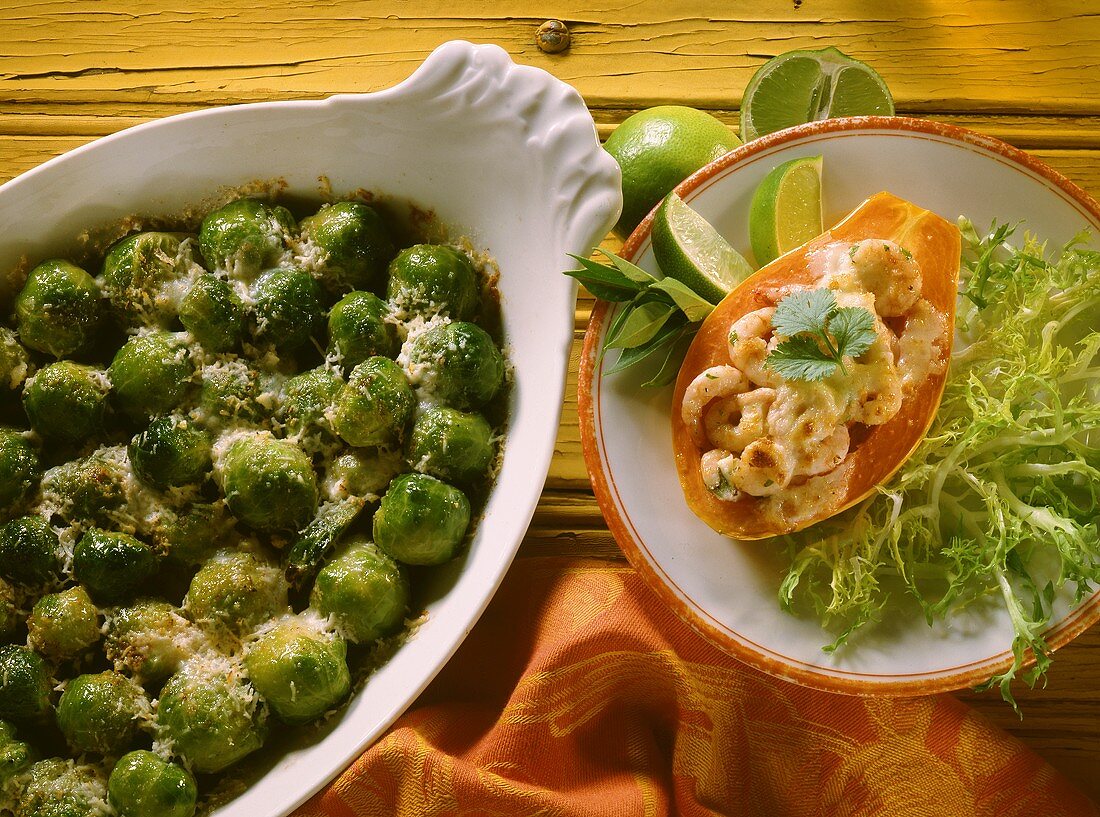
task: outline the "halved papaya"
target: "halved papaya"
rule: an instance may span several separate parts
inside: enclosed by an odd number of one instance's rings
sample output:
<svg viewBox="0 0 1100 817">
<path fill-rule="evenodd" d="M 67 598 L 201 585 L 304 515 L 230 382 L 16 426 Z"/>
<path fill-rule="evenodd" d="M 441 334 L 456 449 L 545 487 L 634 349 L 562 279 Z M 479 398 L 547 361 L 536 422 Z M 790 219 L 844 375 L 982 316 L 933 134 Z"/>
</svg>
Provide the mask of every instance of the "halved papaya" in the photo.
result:
<svg viewBox="0 0 1100 817">
<path fill-rule="evenodd" d="M 829 476 L 826 487 L 814 486 L 828 494 L 815 496 L 813 515 L 776 515 L 773 503 L 764 513 L 768 499 L 742 494 L 735 500 L 721 500 L 704 485 L 700 470 L 701 451 L 682 419 L 680 409 L 688 385 L 707 368 L 730 363 L 727 342 L 730 326 L 747 313 L 775 303 L 775 293 L 783 287 L 815 288 L 820 274 L 807 260 L 809 254 L 835 242 L 855 242 L 867 239 L 887 239 L 909 250 L 921 269 L 923 281 L 922 295 L 947 319 L 947 336 L 941 347 L 945 365 L 953 338 L 961 243 L 958 227 L 939 216 L 884 191 L 866 200 L 842 221 L 818 237 L 763 267 L 730 292 L 704 321 L 681 366 L 674 391 L 672 417 L 673 442 L 679 478 L 687 503 L 694 513 L 716 531 L 736 539 L 755 540 L 793 532 L 830 517 L 858 503 L 896 472 L 924 437 L 939 406 L 948 370 L 944 364 L 927 376 L 902 403 L 901 409 L 882 425 L 860 427 L 845 458 Z"/>
</svg>

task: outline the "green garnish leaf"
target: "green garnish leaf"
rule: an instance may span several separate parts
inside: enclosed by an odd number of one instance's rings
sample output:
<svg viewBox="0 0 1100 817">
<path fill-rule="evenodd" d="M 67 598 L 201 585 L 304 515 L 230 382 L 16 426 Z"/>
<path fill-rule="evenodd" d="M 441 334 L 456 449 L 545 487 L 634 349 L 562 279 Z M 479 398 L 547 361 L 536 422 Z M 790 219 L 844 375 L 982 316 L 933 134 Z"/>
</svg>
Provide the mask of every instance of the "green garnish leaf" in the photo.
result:
<svg viewBox="0 0 1100 817">
<path fill-rule="evenodd" d="M 829 353 L 822 350 L 817 340 L 810 336 L 804 334 L 789 338 L 777 346 L 766 358 L 767 366 L 781 376 L 789 380 L 817 381 L 830 376 L 837 370 L 838 363 Z"/>
<path fill-rule="evenodd" d="M 582 284 L 597 298 L 614 302 L 629 301 L 645 289 L 645 285 L 631 279 L 617 269 L 577 255 L 571 255 L 581 265 L 581 269 L 566 271 L 565 274 L 576 279 Z"/>
<path fill-rule="evenodd" d="M 619 326 L 616 335 L 606 337 L 604 345 L 607 349 L 615 348 L 626 349 L 635 348 L 648 342 L 656 335 L 676 310 L 675 307 L 658 301 L 650 301 L 639 304 L 633 304 L 625 310 L 627 316 Z"/>
<path fill-rule="evenodd" d="M 714 309 L 714 305 L 696 293 L 685 284 L 675 278 L 664 278 L 651 285 L 650 290 L 656 290 L 666 293 L 683 313 L 687 316 L 688 320 L 693 322 L 703 320 Z"/>
<path fill-rule="evenodd" d="M 659 351 L 677 336 L 679 332 L 685 328 L 686 322 L 682 316 L 673 316 L 649 342 L 640 346 L 622 350 L 616 363 L 604 372 L 607 374 L 614 374 L 625 370 L 646 360 Z"/>
<path fill-rule="evenodd" d="M 845 371 L 843 357 L 858 357 L 868 350 L 876 338 L 873 313 L 861 307 L 838 307 L 835 296 L 829 289 L 817 289 L 793 292 L 778 303 L 772 318 L 772 326 L 776 333 L 788 337 L 766 356 L 766 365 L 781 376 L 793 380 L 816 381 L 830 376 L 838 370 Z"/>
<path fill-rule="evenodd" d="M 794 291 L 778 303 L 772 318 L 772 326 L 776 333 L 789 337 L 805 333 L 816 334 L 824 329 L 828 320 L 838 308 L 834 294 L 828 289 Z"/>
<path fill-rule="evenodd" d="M 629 261 L 601 248 L 596 248 L 595 252 L 597 252 L 609 260 L 613 266 L 617 270 L 630 280 L 643 285 L 648 286 L 658 280 L 656 277 Z"/>
<path fill-rule="evenodd" d="M 874 327 L 874 316 L 866 309 L 859 307 L 844 307 L 838 309 L 828 322 L 828 331 L 833 337 L 840 354 L 856 358 L 865 353 L 873 343 L 877 336 Z"/>
</svg>

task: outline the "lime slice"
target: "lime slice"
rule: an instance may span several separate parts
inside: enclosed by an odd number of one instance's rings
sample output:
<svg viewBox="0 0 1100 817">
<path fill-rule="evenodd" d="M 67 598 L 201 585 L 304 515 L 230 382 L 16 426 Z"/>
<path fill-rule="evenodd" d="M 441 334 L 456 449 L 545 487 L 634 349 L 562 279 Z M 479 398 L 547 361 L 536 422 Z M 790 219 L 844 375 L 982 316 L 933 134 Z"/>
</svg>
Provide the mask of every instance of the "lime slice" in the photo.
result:
<svg viewBox="0 0 1100 817">
<path fill-rule="evenodd" d="M 653 248 L 656 261 L 664 274 L 681 282 L 715 305 L 734 287 L 754 272 L 746 260 L 727 243 L 723 238 L 706 220 L 687 205 L 676 193 L 672 191 L 663 201 L 656 213 L 652 229 Z"/>
<path fill-rule="evenodd" d="M 765 177 L 754 193 L 749 212 L 749 229 L 751 245 L 757 263 L 763 266 L 785 253 L 820 235 L 823 230 L 821 184 L 822 156 L 816 156 L 791 160 L 776 167 Z"/>
<path fill-rule="evenodd" d="M 772 58 L 755 73 L 745 90 L 741 104 L 740 123 L 741 138 L 745 141 L 792 126 L 823 119 L 863 115 L 894 115 L 893 99 L 883 79 L 870 67 L 845 55 L 837 49 L 830 47 L 820 50 L 795 50 Z"/>
</svg>

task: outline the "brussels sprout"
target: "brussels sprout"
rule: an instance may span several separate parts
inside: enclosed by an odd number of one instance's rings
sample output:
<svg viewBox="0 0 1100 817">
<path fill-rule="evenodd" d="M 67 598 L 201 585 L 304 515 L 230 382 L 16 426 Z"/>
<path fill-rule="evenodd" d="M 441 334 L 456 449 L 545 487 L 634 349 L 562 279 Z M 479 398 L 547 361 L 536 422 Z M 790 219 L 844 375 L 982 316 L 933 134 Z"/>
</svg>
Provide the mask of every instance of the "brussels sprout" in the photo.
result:
<svg viewBox="0 0 1100 817">
<path fill-rule="evenodd" d="M 52 506 L 67 520 L 107 526 L 126 502 L 126 484 L 128 476 L 125 460 L 121 457 L 122 449 L 101 449 L 87 457 L 67 462 L 48 470 L 42 479 L 42 496 L 46 503 Z"/>
<path fill-rule="evenodd" d="M 334 293 L 353 289 L 370 289 L 381 283 L 382 276 L 395 251 L 395 247 L 381 218 L 373 208 L 357 202 L 340 202 L 323 207 L 317 214 L 304 220 L 301 225 L 303 236 L 322 250 L 325 269 L 324 282 Z"/>
<path fill-rule="evenodd" d="M 463 412 L 445 407 L 433 407 L 420 414 L 415 421 L 407 446 L 408 459 L 415 469 L 454 483 L 469 483 L 485 475 L 495 455 L 491 427 L 481 414 Z"/>
<path fill-rule="evenodd" d="M 226 628 L 238 632 L 248 630 L 284 611 L 288 605 L 288 586 L 281 570 L 271 562 L 247 551 L 221 550 L 210 558 L 193 577 L 184 601 L 184 608 L 193 620 L 201 624 Z"/>
<path fill-rule="evenodd" d="M 31 766 L 27 774 L 27 780 L 15 812 L 15 817 L 100 817 L 108 813 L 106 785 L 93 766 L 76 764 L 73 760 L 52 758 L 39 761 Z"/>
<path fill-rule="evenodd" d="M 298 584 L 314 573 L 329 550 L 348 529 L 366 504 L 365 499 L 358 497 L 349 497 L 322 506 L 315 518 L 303 532 L 300 537 L 288 550 L 286 556 L 286 577 L 290 582 Z"/>
<path fill-rule="evenodd" d="M 272 344 L 281 350 L 291 350 L 303 345 L 322 324 L 324 315 L 321 289 L 317 282 L 306 270 L 284 267 L 270 270 L 260 276 L 252 287 L 251 294 L 254 304 L 255 334 L 258 340 Z"/>
<path fill-rule="evenodd" d="M 78 586 L 56 593 L 44 595 L 35 604 L 27 621 L 29 646 L 47 657 L 57 660 L 76 657 L 97 642 L 101 636 L 98 610 L 84 589 Z"/>
<path fill-rule="evenodd" d="M 38 455 L 31 443 L 24 434 L 16 430 L 0 427 L 0 510 L 4 516 L 13 511 L 29 497 L 42 475 Z"/>
<path fill-rule="evenodd" d="M 405 467 L 399 450 L 384 448 L 354 448 L 346 451 L 335 458 L 329 466 L 324 485 L 326 495 L 333 499 L 340 499 L 348 496 L 369 497 L 381 494 L 394 476 L 401 472 Z"/>
<path fill-rule="evenodd" d="M 334 426 L 340 437 L 353 446 L 381 445 L 399 441 L 415 406 L 415 396 L 401 368 L 393 361 L 383 357 L 373 357 L 353 369 L 337 403 L 334 418 Z"/>
<path fill-rule="evenodd" d="M 244 334 L 246 313 L 242 300 L 225 281 L 211 274 L 202 274 L 196 278 L 180 305 L 179 316 L 181 323 L 206 350 L 213 352 L 227 352 L 238 346 Z"/>
<path fill-rule="evenodd" d="M 14 726 L 6 721 L 0 721 L 0 793 L 7 789 L 14 778 L 27 770 L 35 760 L 35 752 L 30 745 L 22 741 L 18 740 Z"/>
<path fill-rule="evenodd" d="M 317 482 L 309 457 L 291 442 L 276 439 L 267 432 L 246 432 L 232 435 L 218 443 L 223 454 L 215 460 L 215 475 L 225 495 L 230 509 L 238 519 L 259 530 L 300 530 L 314 515 L 318 502 Z"/>
<path fill-rule="evenodd" d="M 84 270 L 64 260 L 47 260 L 31 270 L 25 285 L 15 300 L 15 311 L 20 338 L 26 346 L 57 358 L 77 352 L 88 344 L 100 322 L 99 289 L 94 279 Z"/>
<path fill-rule="evenodd" d="M 170 511 L 162 515 L 150 534 L 157 551 L 166 553 L 171 562 L 180 565 L 196 566 L 203 563 L 220 547 L 224 545 L 224 539 L 229 536 L 235 523 L 225 510 L 223 504 L 219 503 L 195 503 L 178 513 Z"/>
<path fill-rule="evenodd" d="M 201 375 L 202 380 L 200 402 L 204 421 L 213 428 L 239 421 L 256 422 L 262 419 L 264 412 L 259 400 L 262 389 L 260 373 L 241 360 L 229 360 L 204 366 Z"/>
<path fill-rule="evenodd" d="M 253 688 L 243 678 L 240 669 L 227 659 L 202 658 L 189 661 L 167 681 L 161 692 L 156 717 L 157 724 L 172 741 L 175 749 L 194 770 L 203 773 L 217 772 L 237 762 L 261 746 L 266 736 L 266 715 Z"/>
<path fill-rule="evenodd" d="M 232 202 L 206 215 L 200 228 L 199 239 L 200 250 L 209 269 L 227 269 L 231 277 L 250 281 L 262 268 L 276 264 L 284 252 L 286 238 L 295 228 L 293 216 L 283 207 L 269 205 L 254 199 L 243 198 Z"/>
<path fill-rule="evenodd" d="M 0 717 L 21 720 L 38 718 L 48 712 L 50 707 L 49 699 L 53 686 L 50 670 L 43 658 L 27 647 L 12 645 L 0 646 Z"/>
<path fill-rule="evenodd" d="M 495 396 L 501 385 L 504 373 L 503 357 L 488 334 L 474 323 L 457 322 L 430 328 L 415 339 L 410 352 L 411 370 L 418 373 L 419 384 L 443 403 L 464 410 L 484 405 Z"/>
<path fill-rule="evenodd" d="M 102 371 L 66 360 L 49 365 L 27 381 L 24 389 L 23 402 L 32 427 L 45 438 L 67 443 L 81 443 L 99 434 L 102 429 L 110 382 Z"/>
<path fill-rule="evenodd" d="M 197 651 L 202 642 L 202 634 L 169 603 L 157 600 L 147 599 L 119 609 L 108 620 L 105 653 L 118 672 L 128 671 L 143 684 L 160 682 L 175 672 L 184 660 Z"/>
<path fill-rule="evenodd" d="M 457 321 L 470 320 L 477 314 L 480 296 L 477 275 L 473 265 L 465 254 L 451 247 L 442 245 L 420 244 L 402 250 L 390 264 L 387 298 L 398 310 L 429 316 L 444 314 Z"/>
<path fill-rule="evenodd" d="M 421 474 L 405 474 L 392 481 L 375 514 L 373 522 L 374 539 L 380 548 L 391 557 L 407 564 L 429 565 L 443 563 L 452 558 L 462 541 L 470 521 L 470 505 L 465 495 L 460 490 L 433 477 Z"/>
<path fill-rule="evenodd" d="M 317 575 L 310 597 L 310 605 L 323 615 L 333 617 L 341 633 L 350 641 L 357 643 L 369 643 L 400 630 L 408 611 L 410 592 L 408 581 L 397 564 L 364 536 L 349 539 L 339 554 L 328 562 Z"/>
<path fill-rule="evenodd" d="M 148 750 L 137 750 L 124 755 L 116 764 L 109 777 L 108 786 L 109 801 L 121 817 L 192 817 L 196 811 L 197 789 L 195 780 L 187 770 L 176 764 L 165 760 Z"/>
<path fill-rule="evenodd" d="M 20 342 L 13 331 L 5 327 L 0 327 L 0 393 L 5 389 L 18 390 L 32 372 L 33 365 L 28 352 Z"/>
<path fill-rule="evenodd" d="M 142 481 L 161 489 L 200 483 L 212 469 L 211 442 L 207 433 L 193 422 L 178 416 L 164 416 L 153 419 L 145 431 L 134 437 L 128 449 L 129 457 L 134 471 Z"/>
<path fill-rule="evenodd" d="M 25 587 L 39 587 L 57 580 L 61 569 L 61 556 L 58 535 L 42 516 L 24 516 L 8 522 L 0 530 L 0 576 L 13 583 Z"/>
<path fill-rule="evenodd" d="M 77 752 L 96 752 L 102 754 L 116 754 L 125 749 L 137 736 L 140 717 L 150 711 L 149 703 L 141 689 L 133 681 L 114 671 L 105 671 L 100 673 L 79 675 L 69 681 L 57 704 L 57 723 L 71 748 Z"/>
<path fill-rule="evenodd" d="M 75 546 L 73 558 L 73 577 L 86 587 L 95 599 L 108 602 L 123 600 L 131 596 L 157 572 L 159 565 L 158 557 L 148 545 L 125 533 L 111 532 L 93 528 L 84 533 Z"/>
<path fill-rule="evenodd" d="M 109 249 L 105 258 L 102 271 L 103 289 L 113 308 L 127 326 L 154 324 L 166 326 L 171 324 L 176 316 L 178 283 L 186 277 L 193 268 L 192 241 L 183 242 L 190 237 L 183 233 L 143 232 L 122 238 Z"/>
<path fill-rule="evenodd" d="M 400 346 L 395 325 L 387 320 L 389 308 L 385 302 L 370 292 L 352 291 L 332 307 L 328 317 L 329 340 L 328 351 L 330 355 L 339 355 L 342 366 L 346 372 L 373 356 L 395 357 Z"/>
<path fill-rule="evenodd" d="M 0 643 L 11 643 L 15 641 L 18 630 L 23 618 L 19 609 L 17 591 L 13 585 L 0 578 Z"/>
<path fill-rule="evenodd" d="M 343 638 L 325 630 L 323 620 L 309 615 L 293 615 L 282 618 L 249 645 L 244 660 L 251 682 L 279 719 L 289 724 L 301 724 L 316 720 L 343 700 L 350 690 L 350 675 L 346 660 L 346 645 Z"/>
<path fill-rule="evenodd" d="M 329 368 L 319 367 L 290 378 L 285 384 L 282 410 L 288 432 L 296 436 L 302 435 L 316 428 L 328 429 L 329 425 L 327 416 L 331 411 L 344 385 L 340 377 Z"/>
<path fill-rule="evenodd" d="M 186 394 L 194 371 L 187 348 L 179 339 L 168 333 L 158 331 L 130 338 L 117 352 L 108 370 L 117 408 L 132 418 L 138 419 L 168 412 L 180 405 Z"/>
</svg>

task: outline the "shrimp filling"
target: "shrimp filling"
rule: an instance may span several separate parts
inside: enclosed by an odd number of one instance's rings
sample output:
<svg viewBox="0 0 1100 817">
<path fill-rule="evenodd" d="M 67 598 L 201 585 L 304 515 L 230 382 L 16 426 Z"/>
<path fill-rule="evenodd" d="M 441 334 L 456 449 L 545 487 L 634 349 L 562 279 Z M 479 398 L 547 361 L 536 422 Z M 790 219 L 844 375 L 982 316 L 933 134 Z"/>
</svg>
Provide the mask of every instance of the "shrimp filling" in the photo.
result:
<svg viewBox="0 0 1100 817">
<path fill-rule="evenodd" d="M 831 290 L 839 307 L 863 307 L 874 316 L 875 341 L 858 358 L 844 357 L 844 366 L 820 381 L 786 379 L 768 366 L 767 357 L 785 338 L 772 329 L 773 305 L 746 314 L 732 325 L 727 346 L 729 361 L 703 371 L 688 386 L 681 407 L 683 421 L 703 454 L 699 465 L 703 482 L 719 499 L 733 501 L 744 495 L 763 498 L 789 493 L 833 472 L 851 452 L 853 426 L 883 425 L 896 415 L 906 397 L 930 375 L 946 366 L 947 320 L 921 293 L 921 270 L 911 255 L 895 243 L 877 238 L 854 243 L 835 243 L 815 252 L 806 260 L 818 274 L 817 287 Z M 789 293 L 789 287 L 767 296 L 774 305 Z"/>
</svg>

